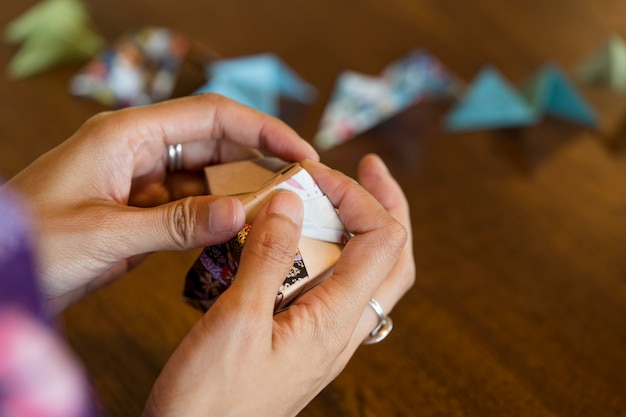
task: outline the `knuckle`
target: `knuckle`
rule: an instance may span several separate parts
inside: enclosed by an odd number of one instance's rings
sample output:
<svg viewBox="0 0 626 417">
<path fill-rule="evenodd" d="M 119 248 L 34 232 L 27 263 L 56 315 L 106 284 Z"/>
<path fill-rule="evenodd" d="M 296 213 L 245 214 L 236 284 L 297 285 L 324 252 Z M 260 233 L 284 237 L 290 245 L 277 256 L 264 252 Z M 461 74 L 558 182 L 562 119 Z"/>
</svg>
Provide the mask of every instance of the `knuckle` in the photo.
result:
<svg viewBox="0 0 626 417">
<path fill-rule="evenodd" d="M 308 358 L 312 367 L 317 373 L 317 378 L 324 379 L 333 374 L 332 370 L 336 368 L 349 344 L 350 340 L 350 332 L 346 332 L 344 327 L 342 327 L 339 315 L 326 313 L 331 306 L 321 298 L 316 300 L 315 306 L 311 304 L 300 305 L 299 308 L 304 309 L 304 314 L 300 314 L 297 319 L 292 317 L 292 326 L 303 332 L 306 345 L 310 347 Z"/>
<path fill-rule="evenodd" d="M 186 198 L 172 204 L 166 214 L 167 217 L 165 221 L 167 226 L 166 229 L 170 236 L 177 246 L 183 248 L 187 248 L 195 241 L 196 219 L 195 210 L 190 198 Z"/>
<path fill-rule="evenodd" d="M 250 246 L 249 250 L 256 255 L 275 262 L 292 262 L 296 251 L 292 237 L 286 234 L 281 234 L 271 230 L 262 230 L 257 234 L 257 238 L 251 242 L 246 243 Z"/>
<path fill-rule="evenodd" d="M 408 236 L 408 232 L 402 224 L 395 219 L 391 218 L 380 231 L 383 235 L 380 242 L 384 242 L 384 246 L 388 248 L 390 252 L 399 252 L 407 244 Z"/>
</svg>

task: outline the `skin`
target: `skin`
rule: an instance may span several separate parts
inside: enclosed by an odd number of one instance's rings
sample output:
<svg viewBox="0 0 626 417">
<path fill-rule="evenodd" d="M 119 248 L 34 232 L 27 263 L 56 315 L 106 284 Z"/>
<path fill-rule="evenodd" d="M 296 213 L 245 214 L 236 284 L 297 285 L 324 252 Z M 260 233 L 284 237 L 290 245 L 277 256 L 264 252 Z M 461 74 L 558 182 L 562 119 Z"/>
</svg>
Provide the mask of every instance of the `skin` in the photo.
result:
<svg viewBox="0 0 626 417">
<path fill-rule="evenodd" d="M 243 252 L 236 281 L 190 331 L 165 366 L 144 409 L 144 416 L 291 416 L 297 414 L 317 393 L 335 378 L 378 321 L 367 301 L 374 296 L 388 313 L 414 282 L 415 272 L 408 205 L 400 188 L 377 155 L 368 155 L 360 162 L 358 182 L 318 162 L 318 154 L 285 123 L 216 95 L 200 95 L 149 106 L 100 114 L 87 121 L 72 137 L 34 162 L 7 184 L 26 196 L 38 221 L 41 284 L 50 312 L 57 312 L 89 292 L 123 275 L 151 252 L 163 250 L 185 250 L 222 242 L 235 235 L 244 223 L 244 210 L 235 198 L 199 195 L 201 188 L 201 178 L 187 174 L 167 175 L 165 152 L 169 144 L 183 143 L 184 168 L 190 172 L 211 164 L 258 156 L 260 151 L 303 164 L 335 206 L 345 226 L 354 236 L 344 249 L 331 277 L 298 299 L 290 308 L 276 315 L 272 313 L 276 293 L 293 261 L 302 225 L 302 202 L 294 193 L 277 192 L 256 218 Z"/>
</svg>

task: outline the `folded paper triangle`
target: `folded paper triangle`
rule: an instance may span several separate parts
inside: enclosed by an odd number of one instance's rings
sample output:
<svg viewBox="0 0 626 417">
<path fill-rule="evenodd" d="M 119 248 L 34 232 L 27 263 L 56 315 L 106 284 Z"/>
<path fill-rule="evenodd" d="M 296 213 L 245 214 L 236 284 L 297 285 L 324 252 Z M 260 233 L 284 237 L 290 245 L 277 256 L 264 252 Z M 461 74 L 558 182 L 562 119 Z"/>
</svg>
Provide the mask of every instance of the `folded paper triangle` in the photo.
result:
<svg viewBox="0 0 626 417">
<path fill-rule="evenodd" d="M 499 128 L 507 128 L 527 126 L 535 123 L 536 117 L 533 111 L 510 83 L 506 81 L 500 73 L 493 67 L 485 67 L 479 73 L 468 89 L 466 93 L 445 118 L 445 126 L 449 131 L 477 130 Z"/>
<path fill-rule="evenodd" d="M 602 87 L 614 90 L 621 91 L 626 90 L 626 45 L 620 36 L 614 35 L 608 39 L 590 56 L 577 67 L 574 71 L 574 77 L 580 84 Z"/>
<path fill-rule="evenodd" d="M 9 63 L 8 70 L 9 77 L 20 78 L 31 76 L 66 62 L 86 61 L 98 52 L 104 44 L 103 38 L 96 32 L 84 7 L 79 0 L 46 0 L 34 6 L 9 24 L 5 29 L 4 37 L 6 41 L 13 43 L 21 43 L 21 47 Z"/>
<path fill-rule="evenodd" d="M 598 123 L 596 112 L 590 106 L 561 69 L 556 64 L 548 64 L 535 73 L 522 87 L 522 92 L 539 117 L 548 115 L 575 122 L 591 127 L 595 127 Z"/>
<path fill-rule="evenodd" d="M 317 148 L 324 150 L 340 144 L 396 115 L 412 105 L 423 100 L 445 98 L 453 96 L 459 91 L 460 82 L 434 57 L 423 50 L 417 50 L 385 67 L 380 75 L 373 76 L 351 71 L 344 71 L 338 77 L 329 101 L 323 113 L 318 131 L 312 140 Z"/>
<path fill-rule="evenodd" d="M 195 94 L 210 92 L 224 95 L 234 100 L 268 114 L 275 116 L 279 116 L 279 99 L 283 97 L 304 103 L 310 103 L 316 98 L 316 90 L 301 78 L 274 54 L 261 54 L 252 56 L 230 59 L 219 60 L 210 64 L 207 69 L 208 82 L 197 90 Z"/>
</svg>

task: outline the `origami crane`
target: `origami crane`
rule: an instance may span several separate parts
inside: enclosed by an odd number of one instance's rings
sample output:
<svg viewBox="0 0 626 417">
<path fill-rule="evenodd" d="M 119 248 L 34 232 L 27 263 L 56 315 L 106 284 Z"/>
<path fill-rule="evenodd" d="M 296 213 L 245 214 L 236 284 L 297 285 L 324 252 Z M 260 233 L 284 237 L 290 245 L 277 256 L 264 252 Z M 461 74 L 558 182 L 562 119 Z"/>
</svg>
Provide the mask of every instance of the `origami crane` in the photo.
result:
<svg viewBox="0 0 626 417">
<path fill-rule="evenodd" d="M 582 124 L 591 127 L 596 127 L 598 123 L 598 118 L 595 112 L 560 68 L 554 64 L 548 64 L 536 72 L 522 87 L 522 92 L 539 117 L 548 115 Z"/>
<path fill-rule="evenodd" d="M 461 100 L 455 105 L 446 117 L 444 121 L 446 128 L 450 131 L 479 130 L 518 127 L 531 125 L 536 122 L 536 113 L 516 90 L 500 73 L 497 69 L 487 66 L 482 69 L 476 77 Z"/>
<path fill-rule="evenodd" d="M 6 41 L 13 43 L 22 43 L 21 48 L 11 60 L 8 67 L 8 75 L 13 78 L 22 78 L 36 74 L 65 62 L 86 61 L 97 53 L 105 43 L 102 37 L 95 32 L 85 9 L 79 0 L 46 0 L 36 5 L 8 25 L 5 30 L 4 36 Z"/>
<path fill-rule="evenodd" d="M 74 95 L 93 99 L 109 106 L 124 107 L 148 104 L 170 98 L 175 85 L 179 69 L 190 47 L 188 39 L 181 33 L 163 27 L 144 27 L 127 34 L 86 65 L 72 80 L 69 91 Z"/>
<path fill-rule="evenodd" d="M 416 50 L 401 59 L 390 64 L 377 76 L 371 76 L 351 71 L 346 71 L 339 75 L 329 102 L 322 116 L 319 129 L 313 140 L 316 147 L 323 150 L 338 145 L 394 116 L 421 100 L 453 97 L 458 94 L 461 84 L 439 61 L 425 51 Z"/>
<path fill-rule="evenodd" d="M 350 237 L 340 220 L 336 211 L 329 199 L 324 195 L 308 172 L 298 164 L 288 164 L 274 158 L 268 158 L 218 165 L 209 167 L 205 169 L 210 193 L 235 196 L 241 200 L 244 206 L 247 224 L 234 239 L 223 244 L 206 247 L 186 275 L 184 297 L 188 303 L 202 310 L 207 310 L 231 284 L 236 276 L 241 252 L 255 216 L 276 190 L 289 190 L 300 196 L 303 201 L 304 209 L 303 228 L 293 266 L 278 293 L 275 306 L 276 311 L 283 309 L 299 296 L 320 282 L 329 275 L 341 252 L 342 247 Z"/>
<path fill-rule="evenodd" d="M 279 116 L 279 98 L 283 97 L 304 103 L 310 103 L 316 98 L 316 90 L 301 78 L 276 56 L 272 54 L 262 54 L 250 56 L 216 61 L 210 64 L 207 69 L 207 83 L 196 91 L 195 94 L 209 92 L 220 94 L 273 116 Z"/>
<path fill-rule="evenodd" d="M 590 56 L 577 67 L 574 72 L 574 77 L 580 84 L 602 87 L 617 91 L 622 91 L 626 90 L 626 46 L 621 36 L 613 35 Z"/>
</svg>

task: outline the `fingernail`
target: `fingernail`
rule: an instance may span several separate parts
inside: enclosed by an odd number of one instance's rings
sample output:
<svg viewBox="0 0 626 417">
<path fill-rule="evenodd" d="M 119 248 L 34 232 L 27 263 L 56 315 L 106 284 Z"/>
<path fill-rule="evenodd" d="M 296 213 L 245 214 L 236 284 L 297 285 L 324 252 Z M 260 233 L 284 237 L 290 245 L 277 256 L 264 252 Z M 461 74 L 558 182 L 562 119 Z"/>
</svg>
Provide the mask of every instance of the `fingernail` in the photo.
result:
<svg viewBox="0 0 626 417">
<path fill-rule="evenodd" d="M 298 195 L 289 191 L 278 191 L 271 199 L 267 208 L 268 213 L 279 214 L 290 218 L 294 223 L 299 224 L 303 221 L 303 206 L 302 201 Z"/>
<path fill-rule="evenodd" d="M 224 198 L 219 198 L 211 202 L 209 206 L 209 217 L 208 222 L 210 233 L 218 233 L 229 232 L 237 228 L 238 222 L 238 212 L 235 199 L 228 197 L 222 197 Z"/>
</svg>

